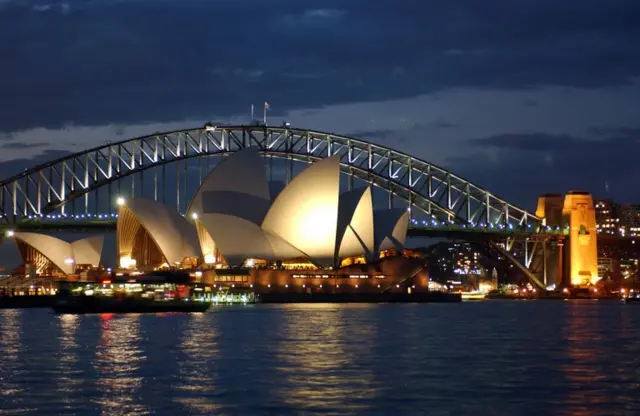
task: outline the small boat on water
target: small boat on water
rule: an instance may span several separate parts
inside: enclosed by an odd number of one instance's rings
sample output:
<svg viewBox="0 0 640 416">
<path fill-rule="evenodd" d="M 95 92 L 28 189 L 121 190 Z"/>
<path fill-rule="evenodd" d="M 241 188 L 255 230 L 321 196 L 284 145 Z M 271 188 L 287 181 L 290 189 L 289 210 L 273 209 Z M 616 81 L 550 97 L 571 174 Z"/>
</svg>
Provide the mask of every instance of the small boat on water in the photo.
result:
<svg viewBox="0 0 640 416">
<path fill-rule="evenodd" d="M 193 283 L 187 273 L 165 272 L 159 272 L 148 275 L 130 276 L 118 276 L 93 282 L 85 281 L 59 281 L 59 290 L 53 308 L 54 312 L 62 314 L 117 313 L 191 312 L 205 312 L 211 305 L 212 291 L 210 286 L 200 283 Z"/>
<path fill-rule="evenodd" d="M 630 293 L 620 299 L 623 301 L 621 302 L 628 303 L 640 303 L 640 294 L 638 293 Z"/>
<path fill-rule="evenodd" d="M 461 297 L 463 301 L 481 300 L 485 300 L 487 297 L 486 293 L 478 291 L 472 291 L 470 292 L 461 292 Z"/>
</svg>

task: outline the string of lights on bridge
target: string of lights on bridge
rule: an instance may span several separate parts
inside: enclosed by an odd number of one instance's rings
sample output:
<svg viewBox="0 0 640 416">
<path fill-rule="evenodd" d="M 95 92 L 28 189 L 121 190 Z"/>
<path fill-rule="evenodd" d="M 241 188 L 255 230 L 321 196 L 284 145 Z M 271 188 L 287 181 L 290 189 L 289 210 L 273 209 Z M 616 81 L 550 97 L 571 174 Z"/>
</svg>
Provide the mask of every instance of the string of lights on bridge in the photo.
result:
<svg viewBox="0 0 640 416">
<path fill-rule="evenodd" d="M 409 224 L 414 228 L 418 228 L 427 229 L 432 228 L 436 229 L 453 228 L 457 230 L 466 229 L 470 231 L 479 230 L 492 230 L 496 232 L 513 232 L 519 229 L 512 224 L 506 226 L 502 224 L 497 225 L 490 223 L 488 225 L 484 223 L 459 224 L 452 221 L 447 222 L 435 220 L 420 220 L 412 218 Z M 83 214 L 57 214 L 35 215 L 29 215 L 27 219 L 38 221 L 44 220 L 55 221 L 76 221 L 88 220 L 97 221 L 110 221 L 117 220 L 119 214 L 115 213 L 105 213 L 97 214 L 85 213 Z M 546 226 L 541 230 L 534 230 L 529 223 L 523 231 L 541 234 L 567 235 L 569 230 L 569 225 L 564 228 Z M 605 230 L 598 228 L 597 234 L 615 235 L 616 233 L 610 230 Z M 619 230 L 618 235 L 619 233 L 622 237 L 626 236 L 624 230 Z M 628 235 L 630 238 L 637 235 L 633 233 Z"/>
<path fill-rule="evenodd" d="M 542 234 L 561 234 L 565 235 L 568 234 L 569 226 L 564 228 L 547 226 L 542 229 L 535 230 L 531 224 L 527 224 L 525 229 L 513 225 L 493 224 L 492 223 L 486 224 L 483 222 L 467 224 L 460 224 L 453 221 L 440 221 L 435 219 L 429 220 L 419 220 L 412 217 L 410 224 L 413 228 L 434 229 L 452 228 L 457 230 L 466 229 L 470 231 L 477 230 L 501 232 L 512 232 L 521 231 Z M 96 221 L 113 221 L 118 219 L 118 213 L 104 213 L 98 214 L 84 213 L 82 214 L 52 214 L 30 215 L 26 218 L 33 221 L 52 221 L 56 222 L 69 221 L 81 221 L 85 220 Z M 598 230 L 599 234 L 602 231 Z"/>
</svg>

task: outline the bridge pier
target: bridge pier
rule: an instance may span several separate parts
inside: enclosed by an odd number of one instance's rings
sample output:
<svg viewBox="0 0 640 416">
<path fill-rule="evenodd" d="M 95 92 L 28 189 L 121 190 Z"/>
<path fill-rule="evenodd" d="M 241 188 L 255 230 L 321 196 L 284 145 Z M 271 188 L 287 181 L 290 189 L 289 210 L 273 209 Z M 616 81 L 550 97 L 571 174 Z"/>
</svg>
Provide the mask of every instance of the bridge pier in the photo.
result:
<svg viewBox="0 0 640 416">
<path fill-rule="evenodd" d="M 555 253 L 549 256 L 543 248 L 543 255 L 547 277 L 550 272 L 555 273 L 555 278 L 547 278 L 545 282 L 555 283 L 558 287 L 570 285 L 577 286 L 584 286 L 593 284 L 599 279 L 598 272 L 597 240 L 595 210 L 592 197 L 588 192 L 571 191 L 566 195 L 549 194 L 539 197 L 536 215 L 544 219 L 544 225 L 563 230 L 562 234 L 557 236 Z"/>
</svg>

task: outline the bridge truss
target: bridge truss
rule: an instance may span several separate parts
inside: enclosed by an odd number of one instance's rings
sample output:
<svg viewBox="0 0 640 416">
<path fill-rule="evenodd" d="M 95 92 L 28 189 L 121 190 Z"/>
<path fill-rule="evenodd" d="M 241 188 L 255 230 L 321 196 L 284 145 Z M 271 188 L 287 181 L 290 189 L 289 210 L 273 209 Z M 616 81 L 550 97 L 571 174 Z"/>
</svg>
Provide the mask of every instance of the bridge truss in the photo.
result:
<svg viewBox="0 0 640 416">
<path fill-rule="evenodd" d="M 391 206 L 392 196 L 407 201 L 412 210 L 418 210 L 427 214 L 425 225 L 431 222 L 452 226 L 539 230 L 542 223 L 541 219 L 521 208 L 509 203 L 486 190 L 434 164 L 382 146 L 353 138 L 322 132 L 284 127 L 256 126 L 209 126 L 204 127 L 156 134 L 107 144 L 77 153 L 31 168 L 0 183 L 0 213 L 3 224 L 10 225 L 48 216 L 70 217 L 98 215 L 101 211 L 99 197 L 105 198 L 105 187 L 109 208 L 115 197 L 123 192 L 136 197 L 136 183 L 138 196 L 146 189 L 151 190 L 151 198 L 164 201 L 167 192 L 162 187 L 167 181 L 167 165 L 176 164 L 175 175 L 177 209 L 181 206 L 180 200 L 185 200 L 187 181 L 196 188 L 206 174 L 210 157 L 221 156 L 249 146 L 258 147 L 265 158 L 271 160 L 275 158 L 308 163 L 338 154 L 341 158 L 341 168 L 351 181 L 356 178 L 388 191 Z M 193 169 L 187 169 L 187 161 L 198 159 L 198 183 L 194 185 L 188 178 Z M 128 177 L 131 189 L 122 190 L 124 182 Z"/>
</svg>

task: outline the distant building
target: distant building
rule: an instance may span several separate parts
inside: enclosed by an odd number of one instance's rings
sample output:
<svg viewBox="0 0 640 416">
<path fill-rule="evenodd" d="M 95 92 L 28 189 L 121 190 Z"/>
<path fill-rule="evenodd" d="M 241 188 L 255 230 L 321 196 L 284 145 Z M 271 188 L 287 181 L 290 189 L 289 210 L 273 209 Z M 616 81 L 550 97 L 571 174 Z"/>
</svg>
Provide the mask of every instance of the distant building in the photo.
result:
<svg viewBox="0 0 640 416">
<path fill-rule="evenodd" d="M 623 204 L 618 206 L 619 219 L 620 227 L 624 232 L 625 234 L 630 235 L 640 233 L 640 204 Z"/>
<path fill-rule="evenodd" d="M 618 213 L 618 208 L 619 206 L 609 199 L 599 199 L 594 202 L 597 229 L 601 232 L 619 233 L 620 219 Z"/>
<path fill-rule="evenodd" d="M 611 200 L 607 199 L 600 199 L 595 201 L 596 221 L 599 232 L 615 235 L 620 234 L 630 236 L 640 234 L 640 204 L 618 204 Z"/>
</svg>

